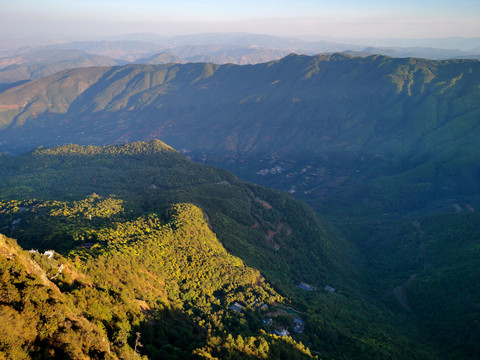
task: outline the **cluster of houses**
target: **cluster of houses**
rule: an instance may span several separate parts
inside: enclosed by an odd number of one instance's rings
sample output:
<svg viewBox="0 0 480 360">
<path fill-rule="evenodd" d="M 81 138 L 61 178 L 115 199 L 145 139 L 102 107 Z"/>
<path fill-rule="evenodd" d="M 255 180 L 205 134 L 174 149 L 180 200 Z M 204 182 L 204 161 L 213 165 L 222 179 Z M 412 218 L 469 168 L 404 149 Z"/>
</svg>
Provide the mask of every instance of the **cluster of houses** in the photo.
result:
<svg viewBox="0 0 480 360">
<path fill-rule="evenodd" d="M 284 170 L 283 168 L 279 166 L 275 166 L 275 167 L 268 169 L 263 169 L 257 172 L 258 175 L 262 175 L 263 176 L 271 174 L 273 175 L 277 174 L 281 174 Z"/>
<path fill-rule="evenodd" d="M 330 175 L 325 167 L 321 167 L 309 165 L 304 166 L 303 168 L 299 169 L 295 161 L 290 159 L 291 160 L 282 161 L 278 162 L 276 166 L 264 168 L 255 173 L 258 175 L 264 176 L 271 175 L 277 175 L 282 174 L 290 185 L 289 193 L 293 194 L 298 192 L 299 193 L 309 194 L 311 190 L 330 178 Z M 276 158 L 271 160 L 274 162 L 279 158 Z"/>
<path fill-rule="evenodd" d="M 260 302 L 257 302 L 257 300 L 253 300 L 255 301 L 251 304 L 251 306 L 256 308 L 257 311 L 267 310 L 268 309 L 268 305 L 265 304 Z M 237 312 L 241 312 L 244 308 L 244 306 L 237 302 L 235 302 L 228 308 L 231 310 Z"/>
<path fill-rule="evenodd" d="M 48 259 L 52 259 L 54 257 L 55 253 L 55 251 L 53 250 L 49 250 L 45 251 L 42 255 L 42 253 L 40 253 L 41 255 L 48 256 Z M 29 250 L 30 253 L 39 253 L 38 250 L 34 249 Z"/>
<path fill-rule="evenodd" d="M 303 282 L 299 282 L 301 283 L 297 286 L 302 290 L 306 291 L 310 291 L 314 290 L 314 287 L 310 284 Z M 333 293 L 337 290 L 336 289 L 328 285 L 326 285 L 323 289 L 328 292 Z"/>
<path fill-rule="evenodd" d="M 264 317 L 263 322 L 266 326 L 272 327 L 271 333 L 280 336 L 291 336 L 291 334 L 286 328 L 280 327 L 276 324 L 273 318 L 276 314 L 271 314 L 272 317 Z M 297 334 L 303 334 L 305 327 L 305 322 L 299 316 L 293 317 L 293 322 L 290 328 L 292 330 Z M 231 310 L 235 312 L 242 312 L 246 307 L 238 302 L 234 302 L 229 308 Z M 312 291 L 315 289 L 313 285 L 305 282 L 300 282 L 298 286 L 301 290 L 306 291 Z M 257 303 L 257 300 L 255 300 L 252 305 L 257 311 L 268 310 L 268 305 L 261 303 Z M 330 293 L 335 293 L 336 289 L 326 284 L 323 290 L 324 290 Z"/>
<path fill-rule="evenodd" d="M 291 333 L 286 329 L 282 327 L 278 327 L 274 322 L 273 317 L 266 317 L 262 320 L 264 324 L 272 328 L 271 333 L 280 336 L 291 336 Z M 292 328 L 295 333 L 300 334 L 304 333 L 305 322 L 298 317 L 294 317 L 293 322 Z M 235 312 L 242 312 L 246 307 L 238 302 L 234 302 L 229 308 L 231 310 Z M 268 305 L 261 303 L 256 304 L 255 300 L 254 305 L 257 311 L 264 311 L 268 310 Z"/>
<path fill-rule="evenodd" d="M 302 334 L 304 331 L 305 326 L 305 322 L 301 319 L 297 317 L 293 318 L 293 323 L 292 327 L 294 332 L 298 334 Z M 287 329 L 283 328 L 274 328 L 272 332 L 274 334 L 278 336 L 291 336 L 291 334 Z M 263 318 L 263 323 L 268 326 L 273 327 L 274 323 L 272 318 L 265 318 L 264 320 Z"/>
</svg>

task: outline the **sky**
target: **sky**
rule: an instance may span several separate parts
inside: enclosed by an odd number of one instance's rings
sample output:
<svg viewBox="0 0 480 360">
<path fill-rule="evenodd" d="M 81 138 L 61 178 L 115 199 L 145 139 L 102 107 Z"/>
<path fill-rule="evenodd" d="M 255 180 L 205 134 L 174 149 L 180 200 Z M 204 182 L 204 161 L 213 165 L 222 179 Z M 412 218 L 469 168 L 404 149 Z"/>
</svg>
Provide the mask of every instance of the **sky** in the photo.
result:
<svg viewBox="0 0 480 360">
<path fill-rule="evenodd" d="M 314 39 L 401 38 L 480 37 L 480 0 L 341 0 L 238 0 L 234 1 L 222 0 L 196 1 L 128 0 L 0 0 L 0 40 L 30 37 L 56 39 L 88 38 L 147 32 L 168 36 L 174 35 L 213 32 L 245 32 Z"/>
</svg>

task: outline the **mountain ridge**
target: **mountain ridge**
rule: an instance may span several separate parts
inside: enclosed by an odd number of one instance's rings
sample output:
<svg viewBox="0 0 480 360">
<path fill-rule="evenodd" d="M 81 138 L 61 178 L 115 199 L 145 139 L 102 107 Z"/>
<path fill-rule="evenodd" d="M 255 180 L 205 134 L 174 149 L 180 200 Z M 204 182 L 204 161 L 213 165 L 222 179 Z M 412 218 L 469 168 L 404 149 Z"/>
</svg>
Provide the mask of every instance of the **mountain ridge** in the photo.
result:
<svg viewBox="0 0 480 360">
<path fill-rule="evenodd" d="M 50 49 L 48 50 L 40 50 L 7 58 L 0 59 L 0 84 L 4 84 L 35 79 L 54 74 L 66 69 L 94 66 L 103 66 L 122 65 L 127 62 L 106 56 L 93 55 L 80 50 L 72 50 Z"/>
<path fill-rule="evenodd" d="M 417 59 L 396 59 L 380 56 L 357 58 L 341 54 L 311 57 L 292 55 L 278 61 L 248 67 L 209 64 L 129 65 L 121 67 L 72 70 L 0 92 L 0 133 L 0 151 L 13 151 L 17 145 L 30 143 L 34 146 L 73 142 L 88 144 L 109 144 L 160 137 L 195 159 L 241 170 L 242 161 L 252 165 L 241 175 L 260 183 L 273 177 L 257 175 L 276 166 L 292 171 L 307 166 L 315 166 L 317 172 L 325 171 L 318 165 L 340 172 L 313 178 L 306 185 L 285 179 L 282 188 L 321 193 L 336 191 L 335 178 L 344 176 L 352 186 L 380 176 L 394 180 L 399 175 L 412 180 L 416 171 L 420 174 L 454 156 L 469 162 L 475 158 L 475 134 L 480 130 L 474 121 L 479 111 L 477 103 L 480 66 L 479 61 L 463 60 L 437 61 Z"/>
<path fill-rule="evenodd" d="M 123 67 L 82 69 L 47 78 L 6 90 L 0 94 L 0 123 L 4 130 L 0 134 L 1 150 L 9 150 L 9 137 L 30 133 L 37 126 L 54 126 L 50 135 L 45 134 L 35 145 L 52 145 L 66 141 L 102 144 L 144 139 L 160 136 L 175 147 L 187 151 L 200 158 L 205 154 L 210 162 L 269 158 L 273 152 L 292 158 L 312 157 L 329 162 L 327 152 L 344 153 L 345 160 L 357 162 L 359 149 L 371 148 L 370 153 L 363 151 L 366 161 L 373 161 L 377 151 L 380 158 L 394 156 L 394 166 L 399 163 L 395 158 L 409 158 L 410 167 L 432 155 L 440 145 L 451 142 L 466 149 L 459 139 L 472 137 L 476 127 L 472 120 L 478 110 L 475 104 L 479 62 L 466 60 L 436 61 L 417 59 L 396 59 L 380 56 L 356 58 L 339 54 L 312 57 L 292 55 L 281 60 L 245 68 L 232 65 L 197 64 L 149 66 L 143 65 L 128 65 Z M 82 78 L 83 85 L 60 93 L 57 89 L 64 87 L 60 80 L 69 76 Z M 101 133 L 87 135 L 87 126 L 104 128 Z M 201 117 L 212 118 L 204 125 L 198 121 Z M 399 170 L 386 168 L 386 174 L 392 175 Z M 285 131 L 274 130 L 284 127 L 290 129 L 287 140 Z M 456 135 L 450 129 L 459 124 Z M 256 113 L 263 114 L 259 122 L 256 118 Z M 56 120 L 65 125 L 55 127 Z M 408 134 L 408 143 L 401 143 Z M 42 117 L 49 120 L 42 125 Z M 211 129 L 217 129 L 213 138 Z"/>
</svg>

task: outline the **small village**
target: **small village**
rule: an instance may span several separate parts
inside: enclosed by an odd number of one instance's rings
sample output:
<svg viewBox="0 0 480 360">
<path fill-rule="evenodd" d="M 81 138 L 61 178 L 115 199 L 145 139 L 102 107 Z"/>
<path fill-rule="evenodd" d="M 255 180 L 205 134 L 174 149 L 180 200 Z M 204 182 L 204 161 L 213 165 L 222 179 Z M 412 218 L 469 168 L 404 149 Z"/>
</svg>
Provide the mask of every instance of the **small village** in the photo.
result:
<svg viewBox="0 0 480 360">
<path fill-rule="evenodd" d="M 262 323 L 268 328 L 270 333 L 277 336 L 285 336 L 294 337 L 303 334 L 305 330 L 305 322 L 302 318 L 302 312 L 295 309 L 290 306 L 288 307 L 284 305 L 276 303 L 270 306 L 264 303 L 255 300 L 247 307 L 263 314 Z M 230 305 L 229 310 L 240 313 L 246 310 L 247 306 L 243 305 L 240 302 L 236 301 Z M 307 291 L 312 291 L 316 290 L 314 286 L 305 282 L 300 282 L 297 286 L 300 290 Z M 322 290 L 332 294 L 337 290 L 329 285 L 325 285 Z"/>
<path fill-rule="evenodd" d="M 276 304 L 269 306 L 263 303 L 257 303 L 255 300 L 251 307 L 263 314 L 262 323 L 268 328 L 270 333 L 279 336 L 292 336 L 292 331 L 294 334 L 300 334 L 304 333 L 305 323 L 300 317 L 301 313 L 293 308 L 287 308 L 280 304 Z M 228 308 L 232 311 L 239 313 L 245 310 L 247 308 L 238 302 L 235 302 Z"/>
</svg>

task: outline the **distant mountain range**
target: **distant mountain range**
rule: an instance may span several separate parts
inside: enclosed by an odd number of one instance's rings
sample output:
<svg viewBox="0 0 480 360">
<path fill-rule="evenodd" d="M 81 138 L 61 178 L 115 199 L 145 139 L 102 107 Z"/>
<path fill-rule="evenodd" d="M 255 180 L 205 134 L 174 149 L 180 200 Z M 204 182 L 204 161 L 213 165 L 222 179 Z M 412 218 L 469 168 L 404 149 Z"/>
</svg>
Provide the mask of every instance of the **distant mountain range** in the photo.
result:
<svg viewBox="0 0 480 360">
<path fill-rule="evenodd" d="M 478 59 L 480 55 L 480 42 L 473 39 L 468 42 L 456 39 L 462 49 L 452 47 L 452 49 L 430 47 L 424 46 L 429 42 L 414 42 L 419 46 L 378 46 L 358 45 L 328 41 L 314 41 L 310 42 L 292 38 L 286 38 L 256 34 L 232 33 L 228 34 L 214 33 L 168 37 L 164 37 L 154 34 L 139 34 L 98 41 L 79 41 L 6 51 L 0 55 L 0 90 L 9 84 L 41 77 L 66 69 L 79 67 L 121 65 L 127 62 L 156 64 L 172 62 L 180 63 L 191 62 L 211 62 L 217 64 L 255 64 L 279 59 L 291 53 L 313 55 L 324 53 L 344 52 L 368 55 L 378 54 L 396 57 L 412 57 L 434 59 L 446 59 L 463 58 Z M 465 50 L 466 44 L 472 44 L 472 48 Z M 441 44 L 436 41 L 431 44 Z"/>
<path fill-rule="evenodd" d="M 203 46 L 207 45 L 214 46 L 229 46 L 237 48 L 248 48 L 252 46 L 260 48 L 276 50 L 289 50 L 291 51 L 303 49 L 310 47 L 324 51 L 341 51 L 352 47 L 352 45 L 337 42 L 325 41 L 317 41 L 311 42 L 289 37 L 283 37 L 261 34 L 239 33 L 203 33 L 205 34 L 179 35 L 171 37 L 164 37 L 153 34 L 135 34 L 118 37 L 111 39 L 111 41 L 122 41 L 126 40 L 133 41 L 146 41 L 158 44 L 167 48 L 173 48 L 187 46 Z"/>
<path fill-rule="evenodd" d="M 178 63 L 197 62 L 221 64 L 225 64 L 229 63 L 243 65 L 261 63 L 279 59 L 288 55 L 291 52 L 284 50 L 268 50 L 256 47 L 245 48 L 230 46 L 204 45 L 206 46 L 185 46 L 169 49 L 168 52 L 162 52 L 147 58 L 142 58 L 135 61 L 136 64 L 157 64 Z"/>
<path fill-rule="evenodd" d="M 160 44 L 149 43 L 141 41 L 112 41 L 90 42 L 77 42 L 60 45 L 51 45 L 52 48 L 77 49 L 93 54 L 113 57 L 128 61 L 139 61 L 138 57 L 142 54 L 150 55 L 156 51 L 168 52 L 181 57 L 188 62 L 213 62 L 219 64 L 230 62 L 237 64 L 254 64 L 279 59 L 290 53 L 313 55 L 324 53 L 329 53 L 349 51 L 357 51 L 372 55 L 378 54 L 396 57 L 413 57 L 437 60 L 460 58 L 473 59 L 480 55 L 478 48 L 470 50 L 447 49 L 428 47 L 410 47 L 362 46 L 324 41 L 310 42 L 296 41 L 289 39 L 281 42 L 278 38 L 256 36 L 235 38 L 230 42 L 224 36 L 217 40 L 213 37 L 186 38 L 182 40 L 173 40 Z M 262 56 L 252 57 L 253 53 L 261 54 L 265 53 L 269 56 Z"/>
<path fill-rule="evenodd" d="M 6 84 L 39 78 L 46 76 L 51 75 L 66 69 L 96 66 L 102 66 L 123 65 L 128 62 L 116 59 L 106 56 L 90 54 L 80 50 L 75 50 L 49 49 L 47 50 L 41 50 L 23 53 L 15 56 L 0 59 L 0 84 Z"/>
<path fill-rule="evenodd" d="M 332 38 L 319 40 L 318 37 L 311 37 L 308 39 L 301 39 L 290 37 L 284 37 L 261 34 L 241 33 L 209 33 L 186 35 L 180 35 L 169 37 L 151 33 L 141 33 L 111 37 L 107 40 L 114 41 L 126 40 L 133 41 L 146 41 L 162 45 L 168 48 L 183 46 L 192 46 L 209 44 L 212 45 L 233 45 L 241 47 L 247 47 L 254 45 L 264 48 L 282 50 L 304 49 L 311 48 L 316 51 L 327 52 L 337 52 L 347 50 L 354 50 L 363 49 L 368 47 L 389 48 L 420 48 L 441 49 L 445 50 L 454 49 L 468 53 L 477 53 L 480 46 L 480 37 L 474 37 L 463 38 L 459 37 L 415 39 L 384 39 L 380 38 L 372 39 L 338 39 Z"/>
</svg>

